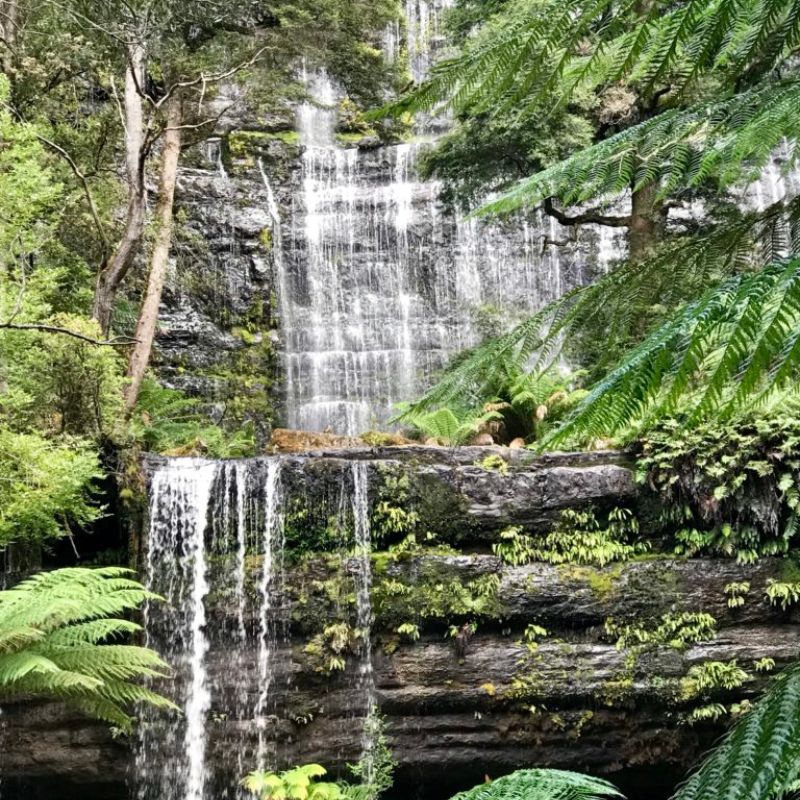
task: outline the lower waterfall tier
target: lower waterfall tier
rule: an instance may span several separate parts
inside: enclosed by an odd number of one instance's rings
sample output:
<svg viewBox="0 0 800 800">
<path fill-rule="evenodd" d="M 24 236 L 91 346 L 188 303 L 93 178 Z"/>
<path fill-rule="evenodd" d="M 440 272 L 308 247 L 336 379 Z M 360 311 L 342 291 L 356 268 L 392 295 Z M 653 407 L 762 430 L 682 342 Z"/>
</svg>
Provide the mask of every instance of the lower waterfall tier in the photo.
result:
<svg viewBox="0 0 800 800">
<path fill-rule="evenodd" d="M 779 561 L 763 561 L 756 567 L 738 566 L 726 560 L 655 560 L 596 568 L 541 565 L 503 568 L 495 557 L 477 556 L 416 558 L 389 566 L 375 586 L 413 574 L 436 574 L 436 581 L 467 583 L 487 574 L 500 576 L 495 618 L 486 617 L 462 651 L 436 624 L 416 642 L 399 640 L 396 609 L 375 612 L 373 659 L 376 694 L 397 768 L 398 798 L 418 784 L 428 787 L 425 797 L 444 797 L 448 790 L 525 765 L 544 764 L 589 771 L 623 781 L 628 773 L 648 769 L 679 777 L 722 729 L 722 721 L 688 724 L 692 710 L 705 704 L 708 698 L 691 694 L 691 669 L 705 662 L 736 662 L 753 676 L 740 689 L 712 692 L 714 701 L 728 703 L 755 696 L 766 680 L 751 669 L 754 662 L 771 657 L 779 668 L 795 658 L 800 630 L 793 617 L 760 601 L 768 578 L 781 575 Z M 280 767 L 315 761 L 340 772 L 357 759 L 362 745 L 357 661 L 348 651 L 345 669 L 328 672 L 309 650 L 320 616 L 329 612 L 324 586 L 326 571 L 300 569 L 286 576 L 295 598 L 305 594 L 303 611 L 294 613 L 294 636 L 277 650 L 268 729 Z M 60 798 L 119 798 L 129 773 L 128 743 L 113 738 L 104 726 L 77 718 L 55 705 L 4 706 L 3 774 L 11 799 L 17 780 L 26 784 L 26 799 L 57 784 Z M 237 717 L 232 711 L 242 693 L 257 694 L 258 653 L 241 651 L 232 636 L 213 636 L 206 669 L 216 692 L 208 715 L 207 770 L 218 797 L 240 777 L 237 771 L 243 736 L 256 748 L 256 721 Z M 663 645 L 641 653 L 633 671 L 628 663 L 630 652 L 608 640 L 601 622 L 611 617 L 648 617 L 700 609 L 717 619 L 716 637 L 681 649 Z M 726 603 L 724 586 L 747 580 L 753 602 L 732 610 Z M 210 630 L 226 631 L 237 610 L 218 598 L 211 609 Z M 521 638 L 530 618 L 548 630 L 549 637 L 532 650 Z M 166 769 L 173 752 L 151 752 L 152 769 Z"/>
<path fill-rule="evenodd" d="M 623 454 L 609 452 L 544 455 L 498 448 L 389 447 L 345 450 L 244 460 L 156 459 L 149 461 L 150 520 L 141 570 L 150 587 L 169 601 L 146 609 L 147 637 L 175 668 L 175 678 L 153 687 L 175 699 L 183 714 L 144 714 L 131 741 L 115 737 L 102 725 L 72 715 L 56 704 L 4 704 L 1 712 L 3 800 L 36 800 L 57 794 L 60 800 L 241 800 L 240 777 L 258 767 L 276 769 L 316 761 L 341 776 L 373 750 L 377 738 L 366 723 L 376 719 L 397 766 L 391 797 L 442 800 L 458 789 L 524 766 L 557 766 L 608 776 L 634 800 L 666 797 L 685 771 L 778 670 L 796 657 L 800 623 L 795 611 L 775 602 L 774 584 L 793 580 L 786 560 L 766 557 L 746 566 L 724 558 L 676 558 L 660 523 L 657 499 L 638 486 Z"/>
</svg>

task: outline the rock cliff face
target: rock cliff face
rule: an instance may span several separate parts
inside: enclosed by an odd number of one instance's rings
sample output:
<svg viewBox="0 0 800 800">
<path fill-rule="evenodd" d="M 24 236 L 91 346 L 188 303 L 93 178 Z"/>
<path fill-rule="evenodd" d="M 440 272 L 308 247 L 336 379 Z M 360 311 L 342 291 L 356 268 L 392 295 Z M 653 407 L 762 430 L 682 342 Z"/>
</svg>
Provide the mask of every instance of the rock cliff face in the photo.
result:
<svg viewBox="0 0 800 800">
<path fill-rule="evenodd" d="M 578 233 L 542 216 L 491 224 L 463 220 L 440 204 L 438 183 L 419 180 L 417 162 L 430 143 L 429 133 L 405 142 L 382 142 L 375 136 L 342 132 L 342 115 L 336 116 L 341 93 L 334 85 L 308 86 L 315 99 L 287 117 L 267 118 L 247 113 L 203 147 L 185 152 L 177 189 L 178 224 L 173 271 L 164 296 L 156 366 L 161 379 L 207 401 L 211 419 L 232 426 L 250 421 L 262 440 L 276 416 L 290 427 L 358 434 L 391 418 L 394 404 L 417 396 L 452 355 L 605 271 L 624 249 L 618 230 L 589 225 Z"/>
<path fill-rule="evenodd" d="M 609 509 L 625 507 L 644 517 L 650 501 L 638 492 L 623 458 L 613 453 L 535 457 L 505 450 L 505 467 L 486 468 L 487 449 L 381 448 L 223 463 L 171 460 L 150 463 L 154 497 L 151 548 L 158 548 L 165 514 L 185 513 L 173 546 L 186 550 L 192 519 L 199 518 L 210 588 L 203 600 L 208 651 L 200 667 L 211 698 L 201 717 L 207 797 L 234 797 L 235 780 L 263 757 L 274 766 L 316 761 L 342 772 L 363 753 L 363 721 L 370 697 L 378 704 L 397 769 L 395 797 L 439 798 L 489 776 L 534 763 L 591 771 L 619 782 L 635 799 L 665 796 L 678 778 L 718 734 L 738 703 L 759 693 L 772 659 L 776 670 L 796 657 L 800 626 L 794 613 L 770 604 L 764 596 L 769 579 L 781 579 L 784 563 L 767 558 L 747 567 L 726 559 L 675 559 L 649 534 L 650 552 L 603 566 L 535 561 L 514 566 L 489 550 L 508 526 L 519 526 L 538 543 L 559 523 L 563 510 L 593 511 L 602 529 Z M 145 723 L 147 746 L 129 744 L 54 704 L 3 706 L 3 799 L 52 797 L 123 798 L 126 780 L 157 800 L 174 796 L 142 788 L 141 757 L 146 757 L 149 772 L 180 788 L 184 721 L 161 718 Z M 181 628 L 192 611 L 188 593 L 177 615 L 151 618 L 150 636 L 167 649 L 179 672 L 170 688 L 185 703 L 191 660 Z M 365 652 L 362 632 L 363 555 L 348 543 L 359 514 L 350 508 L 357 474 L 366 475 L 368 521 L 377 548 L 371 556 L 368 593 L 371 649 Z M 208 474 L 209 506 L 198 513 L 185 489 L 201 470 Z M 270 525 L 270 509 L 280 509 L 282 551 L 264 549 L 263 530 Z M 707 680 L 709 661 L 738 676 L 731 690 Z M 731 604 L 731 584 L 746 584 L 742 604 Z M 173 578 L 190 591 L 177 559 Z M 243 497 L 248 502 L 247 521 L 237 512 Z M 710 719 L 705 711 L 713 706 L 722 716 Z M 372 669 L 365 683 L 365 653 Z"/>
</svg>

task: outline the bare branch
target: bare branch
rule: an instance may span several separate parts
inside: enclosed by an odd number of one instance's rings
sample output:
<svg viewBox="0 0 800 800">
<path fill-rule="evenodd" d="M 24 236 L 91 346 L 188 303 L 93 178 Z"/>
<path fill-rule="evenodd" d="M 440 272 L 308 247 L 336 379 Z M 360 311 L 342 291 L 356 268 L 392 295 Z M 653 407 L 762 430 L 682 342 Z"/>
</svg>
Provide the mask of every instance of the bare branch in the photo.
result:
<svg viewBox="0 0 800 800">
<path fill-rule="evenodd" d="M 546 214 L 556 219 L 561 225 L 568 226 L 587 224 L 596 224 L 614 227 L 629 227 L 631 222 L 631 216 L 611 216 L 599 214 L 591 211 L 576 215 L 571 216 L 556 208 L 553 203 L 553 197 L 544 199 L 543 208 Z"/>
<path fill-rule="evenodd" d="M 114 40 L 123 44 L 127 44 L 126 40 L 111 29 L 100 24 L 75 9 L 55 0 L 48 0 L 49 4 L 57 8 L 66 14 L 70 15 L 75 19 L 84 23 Z"/>
<path fill-rule="evenodd" d="M 124 347 L 136 343 L 136 339 L 121 337 L 116 337 L 112 339 L 103 340 L 94 338 L 62 327 L 36 323 L 24 323 L 0 322 L 0 329 L 25 330 L 56 334 L 69 336 L 88 343 L 98 346 Z"/>
<path fill-rule="evenodd" d="M 208 83 L 218 82 L 226 79 L 251 66 L 256 63 L 265 52 L 272 48 L 265 46 L 260 48 L 247 60 L 223 72 L 209 75 L 201 74 L 197 77 L 193 79 L 184 81 L 179 81 L 169 86 L 164 94 L 154 105 L 158 108 L 166 104 L 173 94 L 179 90 L 193 87 L 202 84 L 204 87 Z"/>
<path fill-rule="evenodd" d="M 110 248 L 109 243 L 106 236 L 92 192 L 85 174 L 81 171 L 77 164 L 67 151 L 59 145 L 43 136 L 37 134 L 37 139 L 52 149 L 64 158 L 81 184 L 85 196 L 99 237 L 101 241 L 104 259 Z"/>
</svg>

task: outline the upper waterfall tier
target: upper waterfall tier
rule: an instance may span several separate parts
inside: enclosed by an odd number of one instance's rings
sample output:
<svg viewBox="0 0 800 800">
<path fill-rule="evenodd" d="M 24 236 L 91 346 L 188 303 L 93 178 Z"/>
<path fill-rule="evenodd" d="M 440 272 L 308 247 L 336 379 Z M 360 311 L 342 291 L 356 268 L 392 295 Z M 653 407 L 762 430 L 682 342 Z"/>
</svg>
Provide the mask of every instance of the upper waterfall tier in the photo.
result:
<svg viewBox="0 0 800 800">
<path fill-rule="evenodd" d="M 298 116 L 302 153 L 302 177 L 294 202 L 278 278 L 286 383 L 287 424 L 291 427 L 354 434 L 387 422 L 398 402 L 413 399 L 455 353 L 480 341 L 481 323 L 492 317 L 508 322 L 537 309 L 604 270 L 623 246 L 618 232 L 605 228 L 585 228 L 578 235 L 541 216 L 503 224 L 461 220 L 444 210 L 438 201 L 439 184 L 418 178 L 417 162 L 426 142 L 406 143 L 372 149 L 340 148 L 334 138 L 336 90 L 323 74 L 308 81 L 315 100 L 301 105 Z"/>
</svg>

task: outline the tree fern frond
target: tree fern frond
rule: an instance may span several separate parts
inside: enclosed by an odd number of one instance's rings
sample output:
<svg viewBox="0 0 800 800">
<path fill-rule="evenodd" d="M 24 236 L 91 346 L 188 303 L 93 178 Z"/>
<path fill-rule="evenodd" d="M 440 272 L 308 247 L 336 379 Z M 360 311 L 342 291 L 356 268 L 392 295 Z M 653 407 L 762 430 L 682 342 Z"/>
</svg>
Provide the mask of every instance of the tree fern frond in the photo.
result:
<svg viewBox="0 0 800 800">
<path fill-rule="evenodd" d="M 720 101 L 699 104 L 682 111 L 670 111 L 631 127 L 533 175 L 522 180 L 501 196 L 485 204 L 475 213 L 479 215 L 504 215 L 536 204 L 549 197 L 555 197 L 567 204 L 580 204 L 595 198 L 617 195 L 635 184 L 636 190 L 658 183 L 661 197 L 680 188 L 699 186 L 714 174 L 723 185 L 741 182 L 745 165 L 751 175 L 756 168 L 768 162 L 776 148 L 786 139 L 794 139 L 800 131 L 800 80 L 793 79 L 779 82 L 766 81 L 751 89 Z"/>
<path fill-rule="evenodd" d="M 735 725 L 700 767 L 673 796 L 672 800 L 716 800 L 723 797 L 734 797 L 738 800 L 762 800 L 784 796 L 796 780 L 800 769 L 800 665 L 795 664 L 776 677 L 767 693 Z"/>
<path fill-rule="evenodd" d="M 757 273 L 729 278 L 710 290 L 700 299 L 687 305 L 628 354 L 611 373 L 597 384 L 560 428 L 543 442 L 543 447 L 557 445 L 571 439 L 585 440 L 613 436 L 635 424 L 641 424 L 654 415 L 674 413 L 679 404 L 689 411 L 688 421 L 698 421 L 713 411 L 731 414 L 750 400 L 783 387 L 775 384 L 775 377 L 780 374 L 784 385 L 795 379 L 800 363 L 796 359 L 796 333 L 800 323 L 800 258 L 772 265 Z"/>
<path fill-rule="evenodd" d="M 668 308 L 681 304 L 703 292 L 711 284 L 743 271 L 751 271 L 785 257 L 786 236 L 775 231 L 785 231 L 800 211 L 800 198 L 776 203 L 764 210 L 747 213 L 700 234 L 676 237 L 643 262 L 624 263 L 592 284 L 576 289 L 527 319 L 505 335 L 478 346 L 455 362 L 432 388 L 400 415 L 400 420 L 407 421 L 411 415 L 430 411 L 440 406 L 478 406 L 490 399 L 494 388 L 505 375 L 520 372 L 541 373 L 546 371 L 560 354 L 563 344 L 581 336 L 584 331 L 597 329 L 598 321 L 602 320 L 604 353 L 610 357 L 634 338 L 632 330 L 643 307 L 658 305 Z M 609 366 L 611 362 L 600 358 L 600 366 Z"/>
<path fill-rule="evenodd" d="M 130 577 L 132 571 L 121 568 L 107 567 L 95 569 L 70 568 L 37 574 L 0 593 L 0 692 L 3 696 L 42 695 L 65 700 L 127 730 L 132 722 L 125 709 L 138 702 L 164 707 L 174 707 L 169 700 L 136 683 L 138 679 L 168 676 L 170 668 L 153 650 L 128 644 L 109 643 L 140 631 L 138 623 L 114 616 L 138 609 L 144 601 L 160 599 Z"/>
<path fill-rule="evenodd" d="M 622 797 L 618 790 L 611 784 L 603 780 L 568 771 L 552 769 L 526 769 L 520 770 L 455 795 L 451 800 L 597 800 L 608 797 Z"/>
</svg>

